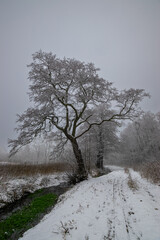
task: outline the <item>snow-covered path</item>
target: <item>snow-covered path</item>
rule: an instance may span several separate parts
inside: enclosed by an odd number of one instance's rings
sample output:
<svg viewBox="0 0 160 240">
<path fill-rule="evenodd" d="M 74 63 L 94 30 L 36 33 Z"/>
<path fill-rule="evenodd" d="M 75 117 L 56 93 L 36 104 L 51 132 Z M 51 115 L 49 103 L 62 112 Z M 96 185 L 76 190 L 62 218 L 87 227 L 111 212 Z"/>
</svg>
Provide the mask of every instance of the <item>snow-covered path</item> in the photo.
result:
<svg viewBox="0 0 160 240">
<path fill-rule="evenodd" d="M 61 196 L 61 200 L 52 211 L 52 212 L 45 216 L 41 222 L 35 227 L 26 232 L 21 239 L 26 240 L 105 240 L 160 240 L 160 187 L 152 184 L 141 178 L 139 174 L 131 170 L 130 173 L 133 181 L 137 182 L 138 190 L 131 189 L 128 185 L 129 175 L 122 170 L 119 170 L 98 178 L 91 179 L 88 181 L 83 182 L 76 186 L 65 194 Z"/>
</svg>

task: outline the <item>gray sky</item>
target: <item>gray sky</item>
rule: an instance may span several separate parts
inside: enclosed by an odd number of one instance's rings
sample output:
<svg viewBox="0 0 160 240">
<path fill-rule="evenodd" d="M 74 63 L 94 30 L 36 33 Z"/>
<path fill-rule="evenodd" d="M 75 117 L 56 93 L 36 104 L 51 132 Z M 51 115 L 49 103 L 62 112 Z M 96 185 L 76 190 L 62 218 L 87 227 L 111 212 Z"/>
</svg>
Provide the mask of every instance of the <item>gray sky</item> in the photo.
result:
<svg viewBox="0 0 160 240">
<path fill-rule="evenodd" d="M 146 100 L 142 105 L 145 111 L 149 110 L 155 113 L 159 111 L 160 93 L 159 95 L 160 85 L 160 0 L 13 0 L 0 0 L 0 146 L 7 146 L 7 139 L 15 137 L 13 129 L 16 127 L 16 114 L 21 113 L 29 106 L 29 102 L 27 93 L 29 82 L 27 78 L 28 70 L 26 65 L 32 62 L 31 54 L 41 49 L 47 52 L 52 52 L 59 57 L 72 57 L 85 62 L 92 62 L 101 69 L 100 75 L 106 79 L 113 82 L 118 89 L 137 88 L 143 88 L 153 96 L 150 100 Z"/>
</svg>

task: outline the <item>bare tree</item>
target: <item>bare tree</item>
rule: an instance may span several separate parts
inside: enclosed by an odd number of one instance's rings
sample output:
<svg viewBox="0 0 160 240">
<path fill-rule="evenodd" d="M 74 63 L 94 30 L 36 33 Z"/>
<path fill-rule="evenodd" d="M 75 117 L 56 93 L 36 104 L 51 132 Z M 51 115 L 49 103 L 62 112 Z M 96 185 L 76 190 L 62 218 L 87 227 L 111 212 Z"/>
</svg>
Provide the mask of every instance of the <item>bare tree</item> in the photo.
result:
<svg viewBox="0 0 160 240">
<path fill-rule="evenodd" d="M 111 83 L 102 78 L 99 77 L 97 73 L 98 69 L 91 63 L 87 64 L 73 59 L 59 59 L 51 53 L 47 53 L 40 51 L 33 54 L 33 61 L 30 65 L 29 80 L 31 81 L 29 94 L 30 100 L 34 102 L 34 107 L 27 109 L 24 114 L 18 116 L 18 120 L 17 121 L 19 124 L 16 130 L 20 133 L 16 140 L 9 140 L 9 145 L 12 149 L 9 153 L 13 154 L 19 150 L 19 148 L 33 141 L 34 137 L 44 131 L 47 131 L 58 135 L 60 131 L 67 141 L 68 139 L 71 143 L 76 160 L 77 161 L 79 180 L 87 179 L 87 174 L 81 152 L 78 143 L 78 139 L 90 130 L 95 125 L 99 126 L 106 121 L 110 121 L 131 118 L 138 114 L 137 105 L 145 96 L 148 96 L 143 89 L 131 89 L 120 92 L 113 88 Z M 111 108 L 113 102 L 115 109 L 114 113 L 108 110 L 108 116 L 101 120 L 95 121 L 93 109 L 100 104 L 105 104 Z"/>
</svg>

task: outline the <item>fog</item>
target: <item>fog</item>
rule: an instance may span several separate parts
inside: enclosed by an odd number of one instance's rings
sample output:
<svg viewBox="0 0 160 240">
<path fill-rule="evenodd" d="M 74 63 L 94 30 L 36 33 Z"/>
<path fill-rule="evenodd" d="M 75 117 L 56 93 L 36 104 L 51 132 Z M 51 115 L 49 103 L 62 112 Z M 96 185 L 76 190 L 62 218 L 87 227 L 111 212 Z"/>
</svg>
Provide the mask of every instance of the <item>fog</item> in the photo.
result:
<svg viewBox="0 0 160 240">
<path fill-rule="evenodd" d="M 7 148 L 7 139 L 16 137 L 13 130 L 16 126 L 16 114 L 21 113 L 30 105 L 27 94 L 29 83 L 27 78 L 28 72 L 27 66 L 32 60 L 32 54 L 41 49 L 47 52 L 52 52 L 59 57 L 66 57 L 73 58 L 87 62 L 92 62 L 101 69 L 100 75 L 113 83 L 118 89 L 137 88 L 142 88 L 151 94 L 152 98 L 146 100 L 141 105 L 145 111 L 151 111 L 155 113 L 159 111 L 159 105 L 160 97 L 159 93 L 160 85 L 160 30 L 159 26 L 160 20 L 160 0 L 100 0 L 84 0 L 80 1 L 76 0 L 44 0 L 16 0 L 12 1 L 8 0 L 0 0 L 0 32 L 1 36 L 0 47 L 0 109 L 1 116 L 0 121 L 0 146 Z"/>
</svg>

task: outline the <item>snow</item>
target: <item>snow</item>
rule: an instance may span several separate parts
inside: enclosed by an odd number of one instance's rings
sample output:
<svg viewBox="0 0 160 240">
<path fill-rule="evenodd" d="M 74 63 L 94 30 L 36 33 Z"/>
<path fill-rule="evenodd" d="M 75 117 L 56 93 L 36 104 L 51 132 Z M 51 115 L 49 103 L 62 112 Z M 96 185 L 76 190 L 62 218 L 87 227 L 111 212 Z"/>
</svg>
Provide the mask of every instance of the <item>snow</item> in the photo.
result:
<svg viewBox="0 0 160 240">
<path fill-rule="evenodd" d="M 60 196 L 58 203 L 52 211 L 44 217 L 40 223 L 32 229 L 28 230 L 20 240 L 62 240 L 102 240 L 106 239 L 111 240 L 160 240 L 160 186 L 155 185 L 142 178 L 137 172 L 130 170 L 130 173 L 132 180 L 137 182 L 138 189 L 130 189 L 128 185 L 129 175 L 122 170 L 119 170 L 98 178 L 92 178 L 77 185 L 71 189 L 71 190 Z"/>
<path fill-rule="evenodd" d="M 12 202 L 15 200 L 20 199 L 24 192 L 33 192 L 40 188 L 54 186 L 58 185 L 61 183 L 66 181 L 66 174 L 64 173 L 56 173 L 58 174 L 53 174 L 45 176 L 46 175 L 36 175 L 32 177 L 26 177 L 28 176 L 23 177 L 7 179 L 0 178 L 0 207 L 2 207 L 8 203 Z"/>
<path fill-rule="evenodd" d="M 112 165 L 105 165 L 104 168 L 108 168 L 112 171 L 123 170 L 123 167 Z"/>
<path fill-rule="evenodd" d="M 18 165 L 20 163 L 10 162 L 4 161 L 0 161 L 0 165 Z"/>
</svg>

